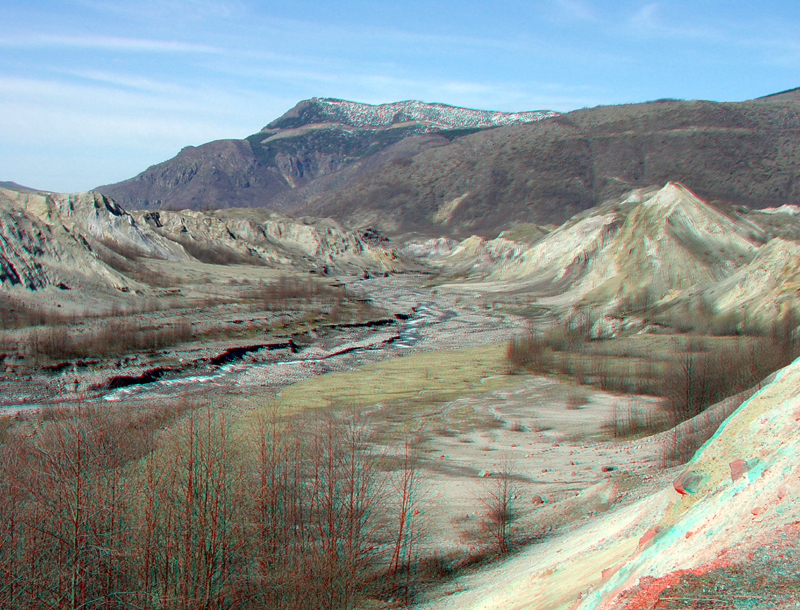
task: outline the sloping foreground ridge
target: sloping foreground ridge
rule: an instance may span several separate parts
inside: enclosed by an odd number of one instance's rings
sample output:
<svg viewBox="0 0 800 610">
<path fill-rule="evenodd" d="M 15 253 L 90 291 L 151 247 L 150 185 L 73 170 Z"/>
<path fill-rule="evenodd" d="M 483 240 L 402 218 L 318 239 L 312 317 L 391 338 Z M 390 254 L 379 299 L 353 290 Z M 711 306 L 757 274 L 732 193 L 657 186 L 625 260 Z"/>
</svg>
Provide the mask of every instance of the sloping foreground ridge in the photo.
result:
<svg viewBox="0 0 800 610">
<path fill-rule="evenodd" d="M 771 571 L 783 572 L 791 567 L 786 562 L 798 542 L 800 467 L 796 457 L 800 451 L 800 361 L 794 361 L 740 407 L 728 419 L 679 474 L 672 485 L 633 504 L 607 514 L 574 533 L 528 551 L 497 568 L 479 588 L 439 600 L 439 608 L 625 610 L 684 606 L 656 605 L 659 599 L 665 600 L 682 580 L 723 573 L 741 574 L 739 580 L 749 578 L 754 584 L 744 596 L 718 588 L 709 598 L 708 589 L 684 597 L 697 601 L 703 596 L 714 605 L 685 607 L 731 607 L 727 601 L 745 597 L 758 608 L 794 607 L 797 591 L 765 586 Z"/>
</svg>

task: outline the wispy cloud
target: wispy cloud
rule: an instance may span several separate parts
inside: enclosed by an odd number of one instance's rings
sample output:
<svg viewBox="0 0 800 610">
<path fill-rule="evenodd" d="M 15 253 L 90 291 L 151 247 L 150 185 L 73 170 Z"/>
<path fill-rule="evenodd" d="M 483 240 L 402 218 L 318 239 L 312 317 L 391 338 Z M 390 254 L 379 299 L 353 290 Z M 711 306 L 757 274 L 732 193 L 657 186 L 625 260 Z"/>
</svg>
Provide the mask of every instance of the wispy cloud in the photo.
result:
<svg viewBox="0 0 800 610">
<path fill-rule="evenodd" d="M 75 70 L 63 72 L 65 76 L 72 77 L 101 85 L 144 92 L 159 95 L 188 95 L 191 90 L 172 82 L 161 81 L 135 74 L 115 73 L 97 70 Z"/>
<path fill-rule="evenodd" d="M 121 90 L 101 82 L 66 82 L 58 80 L 0 77 L 0 104 L 3 109 L 0 119 L 2 137 L 67 137 L 75 141 L 82 141 L 95 136 L 111 140 L 136 134 L 159 140 L 179 136 L 182 132 L 185 138 L 204 138 L 245 135 L 255 128 L 244 123 L 254 110 L 245 99 L 225 91 L 203 87 L 192 88 L 174 87 L 169 95 L 162 95 L 167 86 L 152 82 L 147 89 Z"/>
<path fill-rule="evenodd" d="M 556 12 L 559 17 L 574 21 L 597 21 L 599 18 L 593 6 L 583 0 L 557 0 L 555 4 Z"/>
<path fill-rule="evenodd" d="M 0 36 L 0 46 L 21 48 L 30 47 L 66 47 L 123 51 L 128 52 L 179 53 L 220 53 L 224 51 L 217 47 L 201 44 L 180 41 L 91 35 L 83 36 L 37 35 L 26 36 Z"/>
<path fill-rule="evenodd" d="M 138 0 L 134 2 L 125 2 L 101 0 L 75 0 L 79 5 L 99 13 L 123 17 L 127 19 L 150 20 L 157 16 L 179 16 L 185 19 L 203 19 L 207 17 L 222 18 L 230 18 L 247 12 L 246 4 L 238 0 Z"/>
<path fill-rule="evenodd" d="M 659 3 L 654 2 L 645 5 L 634 11 L 627 20 L 627 25 L 630 32 L 642 36 L 648 37 L 686 39 L 691 38 L 711 39 L 716 40 L 723 38 L 722 33 L 715 28 L 701 26 L 690 19 L 684 18 L 681 22 L 677 23 L 664 14 L 664 10 Z"/>
</svg>

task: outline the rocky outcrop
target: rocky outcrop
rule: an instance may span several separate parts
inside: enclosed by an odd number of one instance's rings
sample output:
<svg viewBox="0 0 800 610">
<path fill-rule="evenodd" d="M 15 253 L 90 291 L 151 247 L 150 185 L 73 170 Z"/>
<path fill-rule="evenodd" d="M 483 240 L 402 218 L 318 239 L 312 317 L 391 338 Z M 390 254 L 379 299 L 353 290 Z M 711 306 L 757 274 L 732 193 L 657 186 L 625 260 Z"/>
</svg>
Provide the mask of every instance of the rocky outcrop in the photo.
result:
<svg viewBox="0 0 800 610">
<path fill-rule="evenodd" d="M 474 236 L 450 248 L 447 255 L 426 259 L 446 272 L 466 276 L 473 290 L 525 292 L 538 298 L 540 304 L 562 310 L 572 307 L 570 316 L 586 308 L 599 315 L 592 335 L 599 338 L 651 328 L 636 315 L 657 305 L 664 311 L 684 312 L 667 314 L 666 321 L 682 317 L 685 324 L 699 321 L 702 312 L 712 325 L 722 322 L 711 318 L 735 314 L 739 322 L 746 320 L 754 324 L 768 323 L 790 310 L 800 310 L 800 249 L 795 217 L 784 212 L 774 214 L 742 209 L 738 211 L 708 205 L 682 184 L 668 183 L 663 188 L 636 189 L 616 203 L 608 203 L 576 216 L 540 238 L 531 245 L 502 238 L 487 240 Z"/>
<path fill-rule="evenodd" d="M 110 201 L 97 194 L 54 195 L 35 192 L 23 192 L 0 189 L 0 264 L 3 270 L 2 280 L 4 289 L 38 290 L 48 287 L 60 289 L 93 288 L 129 291 L 141 287 L 139 283 L 113 269 L 101 259 L 100 253 L 109 251 L 109 247 L 134 248 L 137 253 L 156 253 L 164 257 L 186 255 L 178 248 L 155 235 L 148 236 L 141 232 L 130 217 Z"/>
<path fill-rule="evenodd" d="M 296 219 L 272 211 L 260 209 L 228 209 L 208 212 L 186 210 L 179 212 L 170 211 L 134 212 L 140 224 L 186 248 L 196 258 L 204 261 L 206 255 L 214 254 L 229 262 L 240 262 L 313 271 L 323 274 L 336 273 L 391 273 L 419 269 L 419 265 L 404 255 L 379 233 L 373 230 L 351 231 L 332 220 Z"/>
</svg>

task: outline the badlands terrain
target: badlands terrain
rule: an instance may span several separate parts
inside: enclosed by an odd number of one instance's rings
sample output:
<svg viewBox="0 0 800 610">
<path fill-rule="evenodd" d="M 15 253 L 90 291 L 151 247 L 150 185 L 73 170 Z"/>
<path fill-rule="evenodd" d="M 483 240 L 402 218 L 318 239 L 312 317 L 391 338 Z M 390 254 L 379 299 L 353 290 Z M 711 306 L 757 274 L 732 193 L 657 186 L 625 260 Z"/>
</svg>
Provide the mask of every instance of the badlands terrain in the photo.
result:
<svg viewBox="0 0 800 610">
<path fill-rule="evenodd" d="M 564 609 L 795 608 L 800 597 L 797 548 L 798 309 L 800 278 L 796 91 L 736 104 L 670 101 L 569 112 L 494 113 L 412 102 L 375 106 L 325 99 L 305 101 L 254 136 L 192 148 L 126 182 L 85 193 L 45 193 L 10 183 L 0 184 L 0 506 L 6 518 L 0 530 L 0 603 L 13 607 L 247 607 Z"/>
</svg>

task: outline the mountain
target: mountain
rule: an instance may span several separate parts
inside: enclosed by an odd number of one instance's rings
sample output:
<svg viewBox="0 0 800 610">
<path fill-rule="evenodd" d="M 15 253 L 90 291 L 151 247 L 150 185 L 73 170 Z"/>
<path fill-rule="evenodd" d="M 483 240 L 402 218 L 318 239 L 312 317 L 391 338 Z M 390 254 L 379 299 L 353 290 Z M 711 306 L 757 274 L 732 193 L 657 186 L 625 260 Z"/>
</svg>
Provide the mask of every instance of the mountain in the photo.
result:
<svg viewBox="0 0 800 610">
<path fill-rule="evenodd" d="M 791 92 L 753 101 L 733 103 L 669 100 L 581 109 L 534 123 L 509 125 L 464 136 L 363 175 L 337 191 L 308 201 L 305 211 L 310 214 L 334 217 L 352 226 L 369 225 L 394 233 L 413 231 L 434 236 L 445 234 L 462 238 L 474 233 L 490 237 L 521 222 L 559 225 L 581 211 L 614 199 L 633 189 L 672 181 L 687 184 L 703 199 L 756 208 L 800 204 L 800 100 Z"/>
<path fill-rule="evenodd" d="M 132 179 L 96 189 L 130 209 L 162 209 L 248 207 L 261 206 L 290 212 L 308 199 L 336 190 L 360 174 L 395 160 L 409 158 L 426 149 L 447 145 L 454 138 L 465 133 L 505 125 L 538 121 L 556 114 L 550 111 L 511 113 L 477 110 L 413 101 L 374 105 L 324 98 L 314 98 L 300 103 L 257 133 L 242 140 L 221 140 L 195 147 L 185 147 L 175 158 L 151 167 Z"/>
<path fill-rule="evenodd" d="M 4 188 L 8 189 L 24 191 L 35 191 L 37 190 L 19 184 L 12 181 L 0 181 L 0 188 Z"/>
<path fill-rule="evenodd" d="M 766 102 L 781 101 L 800 101 L 800 87 L 799 87 L 757 98 L 753 101 L 762 101 Z"/>
</svg>

